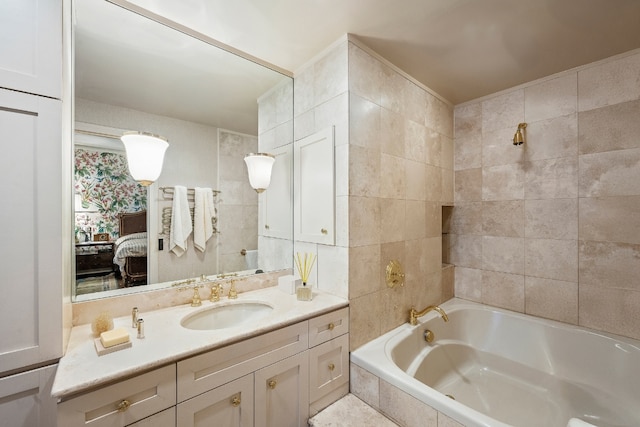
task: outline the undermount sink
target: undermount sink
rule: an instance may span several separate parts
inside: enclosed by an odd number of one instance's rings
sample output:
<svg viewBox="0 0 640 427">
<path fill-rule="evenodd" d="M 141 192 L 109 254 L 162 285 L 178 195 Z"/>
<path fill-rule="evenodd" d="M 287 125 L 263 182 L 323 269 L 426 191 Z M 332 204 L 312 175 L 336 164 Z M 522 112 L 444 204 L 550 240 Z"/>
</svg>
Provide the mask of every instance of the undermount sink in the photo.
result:
<svg viewBox="0 0 640 427">
<path fill-rule="evenodd" d="M 239 326 L 250 322 L 254 322 L 267 316 L 274 308 L 266 303 L 256 302 L 240 302 L 230 304 L 212 307 L 195 312 L 184 317 L 181 321 L 181 325 L 186 328 L 194 330 L 215 330 Z"/>
</svg>

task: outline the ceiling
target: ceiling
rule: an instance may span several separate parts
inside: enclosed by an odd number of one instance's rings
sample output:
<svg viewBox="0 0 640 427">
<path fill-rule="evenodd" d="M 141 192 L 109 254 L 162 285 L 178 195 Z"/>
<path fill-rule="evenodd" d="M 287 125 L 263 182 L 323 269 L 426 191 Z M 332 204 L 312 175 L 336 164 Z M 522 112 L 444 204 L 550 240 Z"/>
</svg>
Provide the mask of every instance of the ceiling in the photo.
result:
<svg viewBox="0 0 640 427">
<path fill-rule="evenodd" d="M 351 33 L 379 54 L 452 103 L 457 104 L 578 66 L 586 64 L 640 47 L 640 0 L 291 0 L 133 0 L 132 2 L 266 61 L 293 72 L 346 33 Z"/>
</svg>

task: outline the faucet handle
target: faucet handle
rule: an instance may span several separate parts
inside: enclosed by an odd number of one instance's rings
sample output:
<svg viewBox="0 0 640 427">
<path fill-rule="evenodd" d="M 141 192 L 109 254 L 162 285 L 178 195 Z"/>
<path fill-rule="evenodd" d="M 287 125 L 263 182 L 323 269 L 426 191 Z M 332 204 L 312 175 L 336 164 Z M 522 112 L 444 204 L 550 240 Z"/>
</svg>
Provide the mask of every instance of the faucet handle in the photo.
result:
<svg viewBox="0 0 640 427">
<path fill-rule="evenodd" d="M 230 287 L 228 295 L 229 300 L 230 299 L 236 299 L 238 295 L 237 291 L 235 287 L 235 282 L 232 278 L 230 281 Z"/>
<path fill-rule="evenodd" d="M 220 297 L 222 293 L 222 286 L 223 285 L 214 283 L 214 284 L 210 286 L 210 301 L 212 302 L 216 302 L 220 300 Z"/>
<path fill-rule="evenodd" d="M 193 287 L 194 293 L 192 299 L 191 306 L 193 307 L 197 307 L 202 305 L 202 304 L 199 292 L 199 287 L 201 287 L 197 285 Z"/>
</svg>

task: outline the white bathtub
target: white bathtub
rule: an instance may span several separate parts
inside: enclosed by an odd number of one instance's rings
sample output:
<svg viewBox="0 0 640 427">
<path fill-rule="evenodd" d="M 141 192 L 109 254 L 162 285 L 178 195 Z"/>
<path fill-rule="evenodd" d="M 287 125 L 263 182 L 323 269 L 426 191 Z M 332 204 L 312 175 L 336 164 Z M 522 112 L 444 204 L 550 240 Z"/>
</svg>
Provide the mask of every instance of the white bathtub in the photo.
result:
<svg viewBox="0 0 640 427">
<path fill-rule="evenodd" d="M 584 425 L 579 420 L 601 427 L 640 427 L 640 342 L 457 299 L 453 299 L 440 306 L 447 312 L 450 321 L 445 323 L 436 312 L 431 312 L 419 320 L 418 326 L 402 325 L 351 353 L 352 362 L 466 426 L 505 426 L 566 427 L 571 419 L 571 425 Z M 427 328 L 435 334 L 435 340 L 429 345 L 422 337 Z"/>
</svg>

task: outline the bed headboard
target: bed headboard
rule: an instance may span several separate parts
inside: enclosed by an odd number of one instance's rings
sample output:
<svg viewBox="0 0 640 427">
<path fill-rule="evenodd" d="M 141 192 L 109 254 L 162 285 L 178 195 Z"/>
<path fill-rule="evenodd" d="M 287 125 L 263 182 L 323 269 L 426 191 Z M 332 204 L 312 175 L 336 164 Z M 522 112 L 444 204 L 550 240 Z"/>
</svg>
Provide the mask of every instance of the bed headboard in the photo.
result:
<svg viewBox="0 0 640 427">
<path fill-rule="evenodd" d="M 130 213 L 119 213 L 119 232 L 120 236 L 128 235 L 134 233 L 143 232 L 147 231 L 147 222 L 146 224 L 147 210 L 138 212 Z"/>
</svg>

